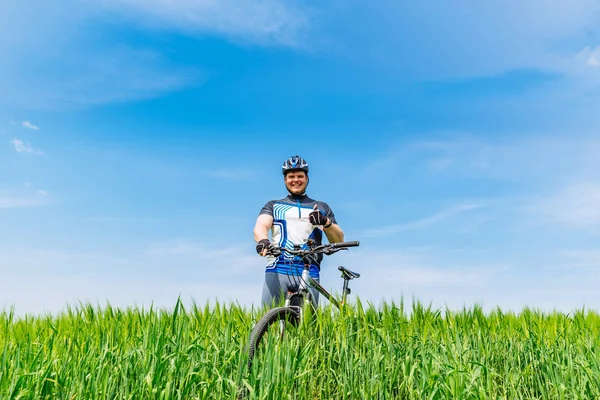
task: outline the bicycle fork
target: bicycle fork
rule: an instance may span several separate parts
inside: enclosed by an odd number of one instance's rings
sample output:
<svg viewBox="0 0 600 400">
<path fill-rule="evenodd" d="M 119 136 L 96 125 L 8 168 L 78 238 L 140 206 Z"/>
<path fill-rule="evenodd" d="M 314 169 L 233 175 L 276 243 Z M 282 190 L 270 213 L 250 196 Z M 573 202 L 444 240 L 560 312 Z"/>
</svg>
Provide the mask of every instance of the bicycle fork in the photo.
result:
<svg viewBox="0 0 600 400">
<path fill-rule="evenodd" d="M 308 288 L 307 282 L 309 281 L 310 277 L 310 264 L 306 263 L 304 266 L 299 284 L 298 290 L 297 294 L 288 293 L 284 306 L 287 307 L 294 307 L 297 311 L 299 315 L 299 323 L 301 324 L 303 321 L 304 311 L 303 309 L 305 304 L 308 304 L 312 302 L 312 295 Z M 285 321 L 281 320 L 280 323 L 280 330 L 282 336 L 285 328 Z M 300 299 L 299 305 L 295 300 Z"/>
</svg>

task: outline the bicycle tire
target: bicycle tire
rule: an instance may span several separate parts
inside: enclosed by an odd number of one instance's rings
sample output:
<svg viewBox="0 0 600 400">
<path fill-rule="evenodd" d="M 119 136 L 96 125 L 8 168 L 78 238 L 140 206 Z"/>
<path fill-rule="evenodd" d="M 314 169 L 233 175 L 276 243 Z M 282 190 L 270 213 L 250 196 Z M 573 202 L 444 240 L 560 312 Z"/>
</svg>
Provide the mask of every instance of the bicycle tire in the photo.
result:
<svg viewBox="0 0 600 400">
<path fill-rule="evenodd" d="M 271 325 L 282 320 L 287 321 L 296 326 L 299 321 L 299 314 L 295 307 L 291 307 L 279 307 L 271 309 L 261 317 L 254 327 L 250 335 L 248 353 L 248 369 L 250 371 L 254 357 L 258 349 L 259 344 L 264 335 L 268 330 Z"/>
</svg>

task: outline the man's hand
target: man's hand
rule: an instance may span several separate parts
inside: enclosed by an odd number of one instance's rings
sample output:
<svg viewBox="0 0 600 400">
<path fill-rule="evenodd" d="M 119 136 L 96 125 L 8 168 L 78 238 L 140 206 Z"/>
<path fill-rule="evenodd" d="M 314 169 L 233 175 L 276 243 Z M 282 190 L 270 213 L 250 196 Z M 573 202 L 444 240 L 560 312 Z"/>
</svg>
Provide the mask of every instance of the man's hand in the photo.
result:
<svg viewBox="0 0 600 400">
<path fill-rule="evenodd" d="M 257 253 L 262 256 L 266 256 L 266 254 L 268 249 L 271 244 L 269 240 L 267 239 L 262 239 L 257 243 L 256 248 Z"/>
<path fill-rule="evenodd" d="M 316 204 L 315 203 L 313 211 L 309 214 L 309 220 L 312 225 L 326 225 L 330 222 L 329 221 L 328 217 L 321 212 L 318 208 Z"/>
</svg>

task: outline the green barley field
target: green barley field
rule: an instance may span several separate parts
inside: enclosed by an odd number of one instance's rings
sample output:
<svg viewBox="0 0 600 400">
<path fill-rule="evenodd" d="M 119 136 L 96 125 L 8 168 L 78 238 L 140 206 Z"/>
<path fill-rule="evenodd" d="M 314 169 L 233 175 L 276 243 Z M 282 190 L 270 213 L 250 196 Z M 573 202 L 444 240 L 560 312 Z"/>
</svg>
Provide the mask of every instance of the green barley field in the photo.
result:
<svg viewBox="0 0 600 400">
<path fill-rule="evenodd" d="M 456 312 L 428 308 L 418 304 L 407 310 L 401 304 L 367 305 L 359 301 L 340 312 L 322 308 L 312 322 L 294 329 L 282 342 L 270 341 L 259 355 L 251 371 L 246 371 L 245 348 L 250 330 L 263 311 L 246 309 L 232 304 L 192 305 L 185 307 L 178 301 L 171 310 L 101 307 L 89 305 L 67 308 L 59 315 L 16 317 L 8 310 L 0 314 L 0 399 L 237 399 L 239 388 L 247 388 L 250 398 L 271 399 L 600 399 L 600 318 L 597 313 L 582 310 L 567 314 L 537 312 L 529 309 L 519 313 L 484 312 L 478 307 Z"/>
</svg>

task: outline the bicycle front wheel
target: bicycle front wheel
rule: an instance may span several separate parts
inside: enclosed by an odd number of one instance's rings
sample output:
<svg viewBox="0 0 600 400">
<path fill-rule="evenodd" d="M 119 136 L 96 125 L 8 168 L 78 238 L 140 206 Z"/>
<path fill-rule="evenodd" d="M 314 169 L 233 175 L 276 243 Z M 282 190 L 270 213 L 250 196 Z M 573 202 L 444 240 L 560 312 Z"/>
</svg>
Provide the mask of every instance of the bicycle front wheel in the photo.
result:
<svg viewBox="0 0 600 400">
<path fill-rule="evenodd" d="M 250 370 L 254 358 L 257 352 L 261 340 L 270 328 L 274 331 L 277 331 L 282 337 L 285 329 L 286 323 L 289 323 L 294 326 L 297 326 L 300 318 L 299 312 L 297 311 L 296 307 L 278 307 L 270 310 L 257 322 L 250 335 L 248 354 L 248 369 Z"/>
</svg>

